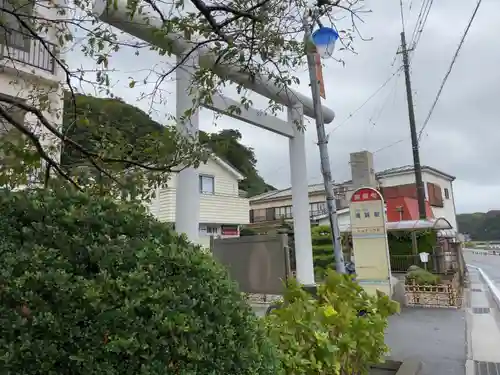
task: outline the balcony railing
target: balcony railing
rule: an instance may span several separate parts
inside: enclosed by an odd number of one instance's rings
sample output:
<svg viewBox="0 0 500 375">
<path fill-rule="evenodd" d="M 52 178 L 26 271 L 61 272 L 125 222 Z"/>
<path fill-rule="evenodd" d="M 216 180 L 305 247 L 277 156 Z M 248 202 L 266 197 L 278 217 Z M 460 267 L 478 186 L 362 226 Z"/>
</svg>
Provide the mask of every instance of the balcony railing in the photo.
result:
<svg viewBox="0 0 500 375">
<path fill-rule="evenodd" d="M 260 209 L 250 210 L 250 223 L 257 223 L 270 221 L 283 220 L 288 220 L 293 219 L 292 206 L 283 206 L 281 207 L 276 207 L 264 209 Z M 309 209 L 309 216 L 311 219 L 328 213 L 328 209 L 324 207 L 317 209 Z M 284 207 L 288 210 L 283 210 Z M 339 205 L 336 207 L 339 208 Z"/>
<path fill-rule="evenodd" d="M 36 68 L 43 70 L 50 73 L 54 73 L 55 61 L 54 56 L 56 52 L 56 48 L 55 44 L 35 38 L 31 35 L 27 35 L 27 31 L 22 31 L 11 29 L 2 29 L 0 32 L 0 58 L 3 60 L 8 60 L 21 63 Z"/>
</svg>

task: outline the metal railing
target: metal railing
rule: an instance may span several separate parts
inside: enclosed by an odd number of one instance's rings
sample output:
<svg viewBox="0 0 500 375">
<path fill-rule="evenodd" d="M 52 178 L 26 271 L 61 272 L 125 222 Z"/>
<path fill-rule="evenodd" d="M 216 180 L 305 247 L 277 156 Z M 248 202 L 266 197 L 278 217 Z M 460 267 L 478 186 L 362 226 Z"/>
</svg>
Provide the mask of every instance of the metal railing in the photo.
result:
<svg viewBox="0 0 500 375">
<path fill-rule="evenodd" d="M 419 255 L 390 255 L 391 272 L 407 272 L 409 268 L 413 265 L 423 268 L 425 268 L 425 264 L 422 263 Z M 427 265 L 427 270 L 431 272 L 439 272 L 439 266 L 443 259 L 443 255 L 438 255 L 430 254 Z"/>
<path fill-rule="evenodd" d="M 0 32 L 0 59 L 17 62 L 52 73 L 54 73 L 55 67 L 55 58 L 53 57 L 56 53 L 56 45 L 52 43 L 39 39 L 35 38 L 26 31 L 21 31 L 13 29 L 2 29 Z"/>
</svg>

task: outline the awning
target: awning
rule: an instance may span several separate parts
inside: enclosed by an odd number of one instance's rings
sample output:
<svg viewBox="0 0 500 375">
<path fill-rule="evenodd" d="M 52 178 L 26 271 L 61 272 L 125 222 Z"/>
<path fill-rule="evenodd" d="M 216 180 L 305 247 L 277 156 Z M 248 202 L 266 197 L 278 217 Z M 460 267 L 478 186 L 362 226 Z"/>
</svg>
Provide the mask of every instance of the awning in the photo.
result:
<svg viewBox="0 0 500 375">
<path fill-rule="evenodd" d="M 457 234 L 455 230 L 453 229 L 448 229 L 444 230 L 438 230 L 437 232 L 437 236 L 440 238 L 456 238 L 457 236 Z"/>
<path fill-rule="evenodd" d="M 386 225 L 387 230 L 421 230 L 428 229 L 441 230 L 452 229 L 452 226 L 445 217 L 435 218 L 431 218 L 423 220 L 409 220 L 394 222 L 388 222 Z"/>
<path fill-rule="evenodd" d="M 439 233 L 440 231 L 447 230 L 452 230 L 453 228 L 447 219 L 442 217 L 437 219 L 415 220 L 410 220 L 395 222 L 387 222 L 386 227 L 387 231 L 413 231 L 430 229 L 435 230 Z M 351 225 L 346 223 L 347 224 L 340 224 L 339 228 L 341 232 L 351 232 Z"/>
</svg>

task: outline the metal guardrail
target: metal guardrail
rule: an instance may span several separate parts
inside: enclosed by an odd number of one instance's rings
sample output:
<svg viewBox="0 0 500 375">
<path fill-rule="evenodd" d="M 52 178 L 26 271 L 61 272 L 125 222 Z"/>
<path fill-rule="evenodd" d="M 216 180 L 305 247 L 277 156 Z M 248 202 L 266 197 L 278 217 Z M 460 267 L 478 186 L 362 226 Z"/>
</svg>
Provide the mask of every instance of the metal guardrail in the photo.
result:
<svg viewBox="0 0 500 375">
<path fill-rule="evenodd" d="M 471 254 L 486 256 L 500 256 L 500 250 L 484 250 L 468 249 L 464 249 L 467 251 L 473 253 Z"/>
<path fill-rule="evenodd" d="M 17 62 L 52 73 L 55 71 L 55 63 L 56 45 L 42 39 L 35 38 L 26 31 L 21 31 L 13 29 L 2 29 L 0 32 L 0 58 L 6 60 Z"/>
<path fill-rule="evenodd" d="M 427 268 L 428 271 L 433 272 L 438 272 L 438 267 L 439 261 L 445 257 L 441 255 L 429 255 L 429 261 L 426 266 L 425 264 L 421 262 L 419 255 L 391 255 L 390 256 L 391 272 L 407 272 L 411 265 L 415 265 L 422 268 Z"/>
</svg>

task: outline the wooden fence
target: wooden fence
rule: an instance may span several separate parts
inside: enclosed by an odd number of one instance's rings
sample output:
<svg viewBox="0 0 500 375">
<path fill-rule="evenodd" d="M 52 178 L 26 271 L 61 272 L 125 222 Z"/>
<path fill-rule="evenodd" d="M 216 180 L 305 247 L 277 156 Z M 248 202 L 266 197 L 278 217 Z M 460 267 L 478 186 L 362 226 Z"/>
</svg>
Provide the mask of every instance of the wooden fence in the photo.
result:
<svg viewBox="0 0 500 375">
<path fill-rule="evenodd" d="M 420 307 L 459 308 L 462 306 L 463 300 L 463 288 L 460 284 L 459 273 L 457 272 L 451 280 L 437 285 L 423 285 L 411 284 L 405 285 L 405 293 L 408 306 Z"/>
</svg>

